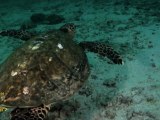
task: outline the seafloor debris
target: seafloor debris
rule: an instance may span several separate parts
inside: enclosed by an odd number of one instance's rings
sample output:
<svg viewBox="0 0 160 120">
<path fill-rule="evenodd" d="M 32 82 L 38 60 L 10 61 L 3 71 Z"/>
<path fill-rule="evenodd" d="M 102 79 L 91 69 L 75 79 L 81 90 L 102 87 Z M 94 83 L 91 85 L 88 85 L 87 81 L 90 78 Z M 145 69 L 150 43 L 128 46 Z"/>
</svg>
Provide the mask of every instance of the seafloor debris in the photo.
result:
<svg viewBox="0 0 160 120">
<path fill-rule="evenodd" d="M 112 100 L 113 101 L 108 102 L 106 107 L 117 107 L 117 109 L 119 105 L 119 107 L 122 106 L 124 107 L 125 105 L 126 107 L 131 105 L 133 102 L 132 98 L 127 96 L 121 95 L 119 95 Z"/>
<path fill-rule="evenodd" d="M 53 118 L 51 120 L 53 120 L 54 117 L 54 120 L 57 119 L 55 120 L 59 119 L 57 120 L 63 120 L 67 117 L 71 116 L 74 112 L 76 112 L 79 107 L 80 109 L 80 103 L 78 101 L 74 100 L 69 100 L 71 101 L 60 102 L 58 103 L 51 109 L 50 116 L 53 116 L 49 118 Z"/>
<path fill-rule="evenodd" d="M 57 24 L 63 22 L 65 20 L 62 16 L 55 14 L 49 14 L 48 16 L 47 14 L 46 20 L 48 23 L 49 24 Z"/>
<path fill-rule="evenodd" d="M 115 88 L 116 86 L 116 82 L 113 80 L 108 80 L 108 79 L 104 81 L 103 84 L 105 86 L 111 88 Z"/>
<path fill-rule="evenodd" d="M 84 86 L 79 92 L 80 95 L 83 95 L 87 97 L 91 95 L 93 91 L 91 87 L 89 86 Z"/>
<path fill-rule="evenodd" d="M 129 112 L 128 110 L 126 116 L 127 120 L 158 120 L 156 117 L 149 112 L 137 111 L 133 110 L 129 110 Z"/>
<path fill-rule="evenodd" d="M 61 16 L 53 13 L 51 14 L 37 13 L 36 13 L 32 15 L 31 16 L 30 18 L 33 23 L 38 24 L 56 24 L 60 23 L 65 20 L 64 17 Z"/>
<path fill-rule="evenodd" d="M 43 23 L 45 21 L 46 17 L 46 15 L 42 13 L 34 13 L 36 14 L 32 14 L 30 18 L 33 23 Z"/>
<path fill-rule="evenodd" d="M 32 22 L 24 22 L 20 27 L 21 30 L 25 30 L 35 28 L 36 26 L 37 25 Z"/>
</svg>

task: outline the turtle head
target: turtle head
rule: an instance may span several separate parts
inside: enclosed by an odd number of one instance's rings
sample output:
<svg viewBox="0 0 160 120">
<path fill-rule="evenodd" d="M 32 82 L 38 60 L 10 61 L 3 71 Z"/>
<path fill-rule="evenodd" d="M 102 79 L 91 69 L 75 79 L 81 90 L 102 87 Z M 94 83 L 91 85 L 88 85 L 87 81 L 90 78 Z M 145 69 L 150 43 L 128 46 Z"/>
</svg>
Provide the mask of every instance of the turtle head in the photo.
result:
<svg viewBox="0 0 160 120">
<path fill-rule="evenodd" d="M 74 34 L 76 29 L 76 26 L 72 23 L 66 23 L 68 24 L 64 24 L 64 25 L 60 27 L 60 31 L 64 32 L 65 33 Z"/>
</svg>

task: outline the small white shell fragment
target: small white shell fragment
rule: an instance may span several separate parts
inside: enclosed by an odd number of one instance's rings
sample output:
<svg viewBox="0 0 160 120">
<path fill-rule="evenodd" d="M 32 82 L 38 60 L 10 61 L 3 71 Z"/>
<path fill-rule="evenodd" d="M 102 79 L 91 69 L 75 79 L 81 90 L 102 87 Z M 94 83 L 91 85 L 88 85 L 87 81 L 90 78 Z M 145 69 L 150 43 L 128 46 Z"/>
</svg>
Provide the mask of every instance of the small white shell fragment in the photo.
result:
<svg viewBox="0 0 160 120">
<path fill-rule="evenodd" d="M 18 66 L 18 67 L 25 68 L 27 63 L 25 60 L 23 63 L 19 63 Z"/>
<path fill-rule="evenodd" d="M 24 87 L 23 90 L 23 94 L 26 94 L 24 95 L 29 94 L 29 88 L 28 87 Z"/>
<path fill-rule="evenodd" d="M 63 47 L 59 42 L 58 45 L 57 45 L 59 49 L 63 49 Z"/>
<path fill-rule="evenodd" d="M 52 61 L 52 57 L 50 57 L 49 60 L 50 63 Z"/>
<path fill-rule="evenodd" d="M 18 74 L 18 72 L 12 71 L 11 74 L 11 76 L 14 76 Z"/>
<path fill-rule="evenodd" d="M 36 45 L 32 47 L 32 50 L 35 50 L 39 48 L 40 46 L 40 44 L 36 44 Z"/>
</svg>

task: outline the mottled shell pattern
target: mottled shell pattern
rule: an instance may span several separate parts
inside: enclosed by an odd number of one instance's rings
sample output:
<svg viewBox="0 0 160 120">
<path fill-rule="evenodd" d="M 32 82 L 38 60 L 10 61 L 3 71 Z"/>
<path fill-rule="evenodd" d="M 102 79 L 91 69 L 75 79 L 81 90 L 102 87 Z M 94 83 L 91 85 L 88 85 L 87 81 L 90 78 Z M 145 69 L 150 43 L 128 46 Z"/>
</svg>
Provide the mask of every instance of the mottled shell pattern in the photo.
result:
<svg viewBox="0 0 160 120">
<path fill-rule="evenodd" d="M 28 41 L 9 56 L 5 62 L 1 65 L 0 70 L 0 104 L 8 106 L 24 106 L 22 107 L 31 106 L 37 106 L 41 104 L 48 104 L 56 102 L 62 100 L 66 100 L 70 96 L 74 94 L 83 84 L 88 77 L 89 73 L 89 67 L 87 58 L 82 48 L 73 41 L 73 37 L 74 33 L 70 32 L 68 34 L 62 26 L 62 30 L 53 30 L 44 34 L 34 37 Z"/>
</svg>

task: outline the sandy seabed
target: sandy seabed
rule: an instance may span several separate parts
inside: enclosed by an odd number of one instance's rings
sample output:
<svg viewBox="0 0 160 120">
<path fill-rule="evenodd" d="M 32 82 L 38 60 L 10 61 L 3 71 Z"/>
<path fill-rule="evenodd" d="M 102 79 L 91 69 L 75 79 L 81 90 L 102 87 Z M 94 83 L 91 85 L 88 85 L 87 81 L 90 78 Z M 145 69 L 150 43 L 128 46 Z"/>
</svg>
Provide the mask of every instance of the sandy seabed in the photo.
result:
<svg viewBox="0 0 160 120">
<path fill-rule="evenodd" d="M 124 65 L 116 65 L 111 63 L 107 58 L 102 58 L 94 53 L 87 53 L 88 58 L 91 68 L 91 74 L 88 80 L 81 90 L 69 99 L 62 110 L 60 116 L 55 113 L 53 118 L 47 118 L 50 120 L 124 120 L 160 120 L 160 65 L 160 11 L 160 2 L 157 0 L 152 1 L 146 0 L 131 0 L 133 1 L 125 0 L 83 0 L 79 1 L 73 0 L 61 0 L 57 1 L 51 0 L 44 1 L 44 0 L 28 0 L 24 1 L 10 1 L 8 2 L 2 1 L 0 5 L 0 30 L 18 28 L 23 23 L 29 20 L 29 17 L 34 13 L 55 13 L 63 16 L 66 19 L 62 23 L 53 25 L 38 25 L 35 29 L 38 31 L 44 31 L 57 28 L 65 23 L 73 23 L 77 25 L 75 40 L 79 42 L 82 41 L 100 41 L 108 43 L 110 45 L 121 54 L 124 61 Z M 2 62 L 19 46 L 24 43 L 23 41 L 7 37 L 0 37 L 0 61 Z M 9 120 L 9 110 L 4 113 L 0 113 L 0 120 Z"/>
</svg>

